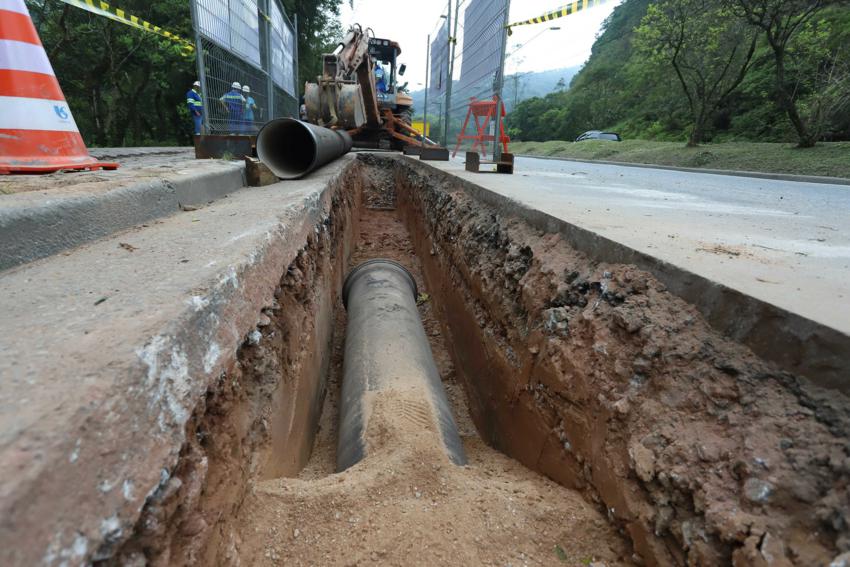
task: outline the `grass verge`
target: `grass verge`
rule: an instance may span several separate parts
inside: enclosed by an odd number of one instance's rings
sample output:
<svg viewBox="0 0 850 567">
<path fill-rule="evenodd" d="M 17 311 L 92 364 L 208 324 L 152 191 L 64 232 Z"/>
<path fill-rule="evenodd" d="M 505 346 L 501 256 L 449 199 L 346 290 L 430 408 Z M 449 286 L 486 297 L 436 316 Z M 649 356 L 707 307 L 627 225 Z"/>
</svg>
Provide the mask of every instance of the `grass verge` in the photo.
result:
<svg viewBox="0 0 850 567">
<path fill-rule="evenodd" d="M 688 148 L 677 142 L 660 142 L 640 140 L 629 140 L 621 142 L 590 141 L 577 143 L 561 141 L 533 142 L 511 142 L 510 151 L 516 154 L 612 161 L 682 167 L 837 177 L 850 179 L 850 142 L 819 143 L 815 148 L 801 149 L 791 144 L 743 142 L 732 142 L 713 144 L 706 144 L 696 148 Z"/>
</svg>

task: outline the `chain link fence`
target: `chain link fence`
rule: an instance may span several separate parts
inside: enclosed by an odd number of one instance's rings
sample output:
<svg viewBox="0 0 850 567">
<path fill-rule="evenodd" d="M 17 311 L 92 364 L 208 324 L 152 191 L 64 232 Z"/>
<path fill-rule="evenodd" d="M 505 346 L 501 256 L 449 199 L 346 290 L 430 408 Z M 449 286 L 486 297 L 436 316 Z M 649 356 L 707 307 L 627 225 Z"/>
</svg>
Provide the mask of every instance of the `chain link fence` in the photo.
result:
<svg viewBox="0 0 850 567">
<path fill-rule="evenodd" d="M 204 105 L 204 119 L 205 133 L 254 135 L 267 120 L 278 117 L 298 117 L 297 58 L 297 26 L 287 16 L 280 0 L 190 0 L 196 45 L 199 78 Z"/>
</svg>

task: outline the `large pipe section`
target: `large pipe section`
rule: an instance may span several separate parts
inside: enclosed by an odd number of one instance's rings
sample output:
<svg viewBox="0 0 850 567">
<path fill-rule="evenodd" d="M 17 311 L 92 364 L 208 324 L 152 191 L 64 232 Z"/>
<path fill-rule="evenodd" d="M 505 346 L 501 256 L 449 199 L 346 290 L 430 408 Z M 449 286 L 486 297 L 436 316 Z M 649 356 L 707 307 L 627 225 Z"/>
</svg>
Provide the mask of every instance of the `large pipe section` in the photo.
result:
<svg viewBox="0 0 850 567">
<path fill-rule="evenodd" d="M 258 133 L 256 143 L 258 158 L 280 179 L 297 179 L 347 153 L 352 148 L 352 139 L 346 131 L 329 129 L 291 118 L 279 118 L 267 122 Z"/>
<path fill-rule="evenodd" d="M 414 427 L 430 429 L 428 421 L 437 433 L 450 461 L 458 465 L 466 465 L 466 457 L 416 304 L 417 290 L 415 280 L 403 266 L 390 260 L 377 259 L 362 263 L 350 272 L 343 286 L 343 299 L 347 315 L 337 463 L 337 470 L 342 471 L 363 459 L 369 445 L 368 432 L 370 419 L 381 419 L 379 412 L 388 410 L 375 407 L 375 401 L 383 394 L 409 399 L 427 410 L 425 420 L 420 419 Z"/>
</svg>

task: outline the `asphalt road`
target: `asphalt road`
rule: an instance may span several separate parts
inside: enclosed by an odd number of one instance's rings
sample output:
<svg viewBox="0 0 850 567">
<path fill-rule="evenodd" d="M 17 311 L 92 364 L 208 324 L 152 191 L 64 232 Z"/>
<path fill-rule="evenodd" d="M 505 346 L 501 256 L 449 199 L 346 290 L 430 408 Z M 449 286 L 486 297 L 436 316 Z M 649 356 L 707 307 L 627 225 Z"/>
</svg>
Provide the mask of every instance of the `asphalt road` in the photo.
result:
<svg viewBox="0 0 850 567">
<path fill-rule="evenodd" d="M 850 332 L 850 186 L 768 180 L 754 178 L 518 157 L 514 175 L 476 174 L 464 171 L 462 160 L 433 164 L 520 202 L 674 264 L 841 331 Z"/>
</svg>

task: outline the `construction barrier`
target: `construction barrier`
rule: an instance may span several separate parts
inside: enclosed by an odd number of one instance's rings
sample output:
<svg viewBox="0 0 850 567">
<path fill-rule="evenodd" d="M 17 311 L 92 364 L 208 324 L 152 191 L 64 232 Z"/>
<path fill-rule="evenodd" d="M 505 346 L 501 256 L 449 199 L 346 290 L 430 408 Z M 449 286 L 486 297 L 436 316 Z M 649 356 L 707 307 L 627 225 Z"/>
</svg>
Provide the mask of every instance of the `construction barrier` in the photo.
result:
<svg viewBox="0 0 850 567">
<path fill-rule="evenodd" d="M 585 9 L 600 5 L 612 1 L 610 0 L 576 0 L 555 10 L 551 11 L 539 16 L 518 22 L 512 23 L 506 26 L 509 35 L 512 35 L 512 28 L 518 26 L 535 24 L 552 21 L 552 20 L 570 15 Z"/>
<path fill-rule="evenodd" d="M 488 133 L 492 130 L 499 133 L 498 142 L 502 147 L 502 152 L 508 153 L 509 138 L 504 130 L 505 107 L 499 98 L 494 96 L 492 100 L 479 100 L 472 98 L 468 106 L 467 114 L 460 132 L 457 137 L 457 143 L 451 157 L 456 155 L 464 141 L 469 140 L 474 141 L 469 152 L 480 152 L 483 157 L 487 157 L 487 142 L 493 142 L 496 138 L 495 134 Z M 465 134 L 469 123 L 472 117 L 476 130 L 474 134 Z"/>
<path fill-rule="evenodd" d="M 138 29 L 159 35 L 180 45 L 187 55 L 194 51 L 194 45 L 189 41 L 167 30 L 141 19 L 134 15 L 127 14 L 123 9 L 112 7 L 108 3 L 97 0 L 60 0 L 61 2 L 113 20 Z"/>
<path fill-rule="evenodd" d="M 99 162 L 89 155 L 42 44 L 23 0 L 0 0 L 0 174 L 19 172 L 31 173 L 86 169 L 115 169 L 119 164 Z"/>
</svg>

